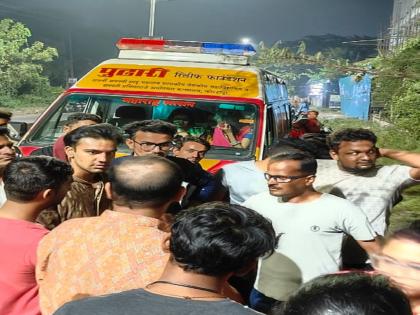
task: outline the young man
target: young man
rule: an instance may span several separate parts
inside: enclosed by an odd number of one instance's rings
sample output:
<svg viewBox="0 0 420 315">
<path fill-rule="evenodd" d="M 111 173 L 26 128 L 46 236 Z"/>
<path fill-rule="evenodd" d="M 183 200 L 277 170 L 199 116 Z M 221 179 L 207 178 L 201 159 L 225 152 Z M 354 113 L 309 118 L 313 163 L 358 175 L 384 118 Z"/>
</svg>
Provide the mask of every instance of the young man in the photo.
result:
<svg viewBox="0 0 420 315">
<path fill-rule="evenodd" d="M 97 216 L 110 207 L 110 200 L 106 198 L 104 191 L 105 173 L 114 158 L 118 143 L 122 141 L 118 129 L 108 124 L 99 124 L 95 125 L 78 127 L 64 136 L 65 150 L 70 164 L 74 170 L 73 181 L 71 188 L 61 203 L 54 209 L 48 209 L 43 212 L 39 218 L 39 222 L 50 229 L 55 227 L 62 222 L 72 218 L 93 216 Z"/>
<path fill-rule="evenodd" d="M 319 193 L 313 189 L 317 164 L 314 158 L 304 153 L 297 152 L 293 153 L 282 153 L 271 157 L 265 175 L 268 185 L 269 191 L 253 196 L 244 203 L 245 206 L 255 210 L 272 221 L 277 234 L 282 236 L 276 252 L 278 254 L 261 261 L 254 290 L 251 296 L 251 305 L 257 309 L 266 312 L 267 302 L 271 305 L 274 300 L 285 301 L 290 293 L 297 289 L 300 285 L 319 275 L 336 272 L 340 269 L 341 261 L 341 249 L 343 236 L 347 234 L 353 236 L 366 251 L 376 251 L 378 246 L 375 240 L 375 234 L 369 224 L 366 217 L 362 211 L 347 200 L 332 195 Z"/>
<path fill-rule="evenodd" d="M 109 181 L 106 185 L 106 193 L 113 201 L 112 210 L 107 210 L 97 217 L 73 219 L 65 222 L 52 231 L 40 244 L 38 254 L 37 278 L 40 288 L 40 305 L 44 315 L 51 314 L 64 303 L 85 297 L 105 294 L 143 287 L 147 284 L 158 279 L 169 256 L 162 249 L 161 244 L 167 233 L 162 229 L 163 223 L 160 219 L 172 202 L 179 202 L 185 190 L 181 187 L 182 175 L 176 164 L 164 158 L 155 156 L 144 156 L 142 157 L 128 157 L 114 164 L 109 171 Z"/>
<path fill-rule="evenodd" d="M 39 241 L 48 231 L 40 225 L 35 223 L 36 216 L 46 207 L 52 206 L 60 202 L 69 188 L 71 181 L 72 169 L 67 163 L 48 157 L 31 157 L 20 159 L 9 164 L 4 171 L 4 185 L 8 200 L 0 209 L 0 314 L 15 315 L 40 315 L 38 300 L 38 289 L 35 278 L 36 250 Z"/>
<path fill-rule="evenodd" d="M 31 152 L 30 156 L 36 156 L 41 155 L 52 156 L 59 159 L 64 161 L 68 161 L 65 151 L 64 136 L 73 130 L 78 128 L 82 126 L 87 126 L 96 124 L 101 123 L 102 119 L 100 116 L 94 114 L 86 113 L 74 113 L 69 115 L 63 127 L 63 134 L 57 139 L 53 145 L 40 148 Z"/>
<path fill-rule="evenodd" d="M 381 148 L 376 147 L 377 138 L 374 133 L 366 129 L 346 129 L 333 133 L 329 138 L 330 154 L 333 160 L 319 160 L 319 166 L 314 186 L 318 190 L 336 195 L 345 198 L 361 208 L 367 216 L 376 233 L 380 235 L 385 235 L 391 209 L 401 200 L 401 191 L 406 187 L 420 183 L 420 153 Z M 375 164 L 379 157 L 385 157 L 405 164 L 408 166 L 396 165 L 383 166 Z"/>
<path fill-rule="evenodd" d="M 202 315 L 211 314 L 257 314 L 251 310 L 226 298 L 223 293 L 223 287 L 230 275 L 246 273 L 253 267 L 259 257 L 272 253 L 277 243 L 273 227 L 269 221 L 253 211 L 237 205 L 231 205 L 220 203 L 208 203 L 183 211 L 172 226 L 170 237 L 165 241 L 164 246 L 169 249 L 170 259 L 160 279 L 147 285 L 145 289 L 139 289 L 68 303 L 54 314 L 59 315 L 76 315 L 92 314 L 115 315 L 123 313 L 127 315 L 158 314 L 198 314 Z"/>
<path fill-rule="evenodd" d="M 197 137 L 189 136 L 184 137 L 177 137 L 174 142 L 174 146 L 172 150 L 174 156 L 180 158 L 187 159 L 192 163 L 197 164 L 203 159 L 208 150 L 210 150 L 211 146 L 209 142 L 203 139 Z"/>
<path fill-rule="evenodd" d="M 203 190 L 212 185 L 212 177 L 209 177 L 207 172 L 203 170 L 199 164 L 192 163 L 187 159 L 169 155 L 170 151 L 174 146 L 173 140 L 177 130 L 176 126 L 167 122 L 159 120 L 144 120 L 131 123 L 124 127 L 125 133 L 127 135 L 126 144 L 132 151 L 134 156 L 155 155 L 165 157 L 175 163 L 180 167 L 184 177 L 184 181 L 189 185 L 187 197 L 183 201 L 183 207 L 187 207 L 189 203 L 196 200 L 190 200 L 190 197 L 194 192 Z M 209 192 L 207 195 L 211 195 Z"/>
<path fill-rule="evenodd" d="M 12 142 L 9 137 L 8 129 L 3 127 L 0 130 L 0 208 L 6 201 L 6 196 L 4 188 L 3 175 L 6 166 L 16 158 L 16 153 Z"/>
</svg>

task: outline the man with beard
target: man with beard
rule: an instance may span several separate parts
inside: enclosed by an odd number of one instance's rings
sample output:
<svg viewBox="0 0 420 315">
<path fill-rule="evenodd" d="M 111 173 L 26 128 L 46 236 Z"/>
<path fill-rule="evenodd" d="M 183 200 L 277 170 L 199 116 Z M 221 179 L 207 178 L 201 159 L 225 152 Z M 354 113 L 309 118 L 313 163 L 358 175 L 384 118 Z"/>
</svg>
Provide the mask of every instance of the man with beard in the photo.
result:
<svg viewBox="0 0 420 315">
<path fill-rule="evenodd" d="M 124 130 L 127 137 L 126 144 L 132 152 L 133 156 L 155 155 L 164 157 L 175 163 L 180 167 L 183 174 L 184 181 L 187 186 L 187 193 L 182 202 L 182 207 L 187 207 L 193 203 L 200 200 L 196 200 L 193 194 L 198 191 L 200 192 L 204 189 L 210 187 L 213 192 L 213 178 L 205 171 L 201 167 L 198 163 L 192 163 L 189 159 L 168 155 L 174 146 L 174 137 L 177 131 L 176 126 L 168 122 L 160 120 L 144 120 L 130 123 L 124 126 Z M 178 206 L 171 207 L 170 212 L 176 212 L 180 210 Z M 208 193 L 208 200 L 211 200 L 212 193 Z M 123 157 L 115 160 L 116 163 L 125 158 Z"/>
<path fill-rule="evenodd" d="M 401 191 L 410 186 L 420 183 L 420 153 L 381 148 L 376 147 L 377 137 L 372 131 L 365 129 L 345 129 L 334 133 L 329 137 L 328 142 L 330 149 L 330 154 L 333 160 L 320 160 L 316 179 L 314 185 L 315 189 L 345 198 L 361 208 L 365 213 L 376 233 L 383 236 L 387 230 L 391 210 L 401 199 Z M 354 242 L 350 242 L 344 253 L 346 264 L 356 267 L 363 264 L 366 257 L 360 254 L 356 255 L 358 248 Z M 376 160 L 381 157 L 385 157 L 407 165 L 390 165 L 386 166 L 376 165 Z"/>
<path fill-rule="evenodd" d="M 9 139 L 8 129 L 2 126 L 0 129 L 0 207 L 4 204 L 6 200 L 6 195 L 4 189 L 4 184 L 2 179 L 5 168 L 8 164 L 16 158 L 16 153 L 13 146 L 13 142 Z"/>
<path fill-rule="evenodd" d="M 38 221 L 48 228 L 52 229 L 62 222 L 72 218 L 98 216 L 105 210 L 109 208 L 111 202 L 104 194 L 105 172 L 110 166 L 116 152 L 118 143 L 123 139 L 116 127 L 108 124 L 96 124 L 98 125 L 82 126 L 66 134 L 64 138 L 65 150 L 70 164 L 74 171 L 71 188 L 61 203 L 56 208 L 43 211 L 38 219 Z"/>
</svg>

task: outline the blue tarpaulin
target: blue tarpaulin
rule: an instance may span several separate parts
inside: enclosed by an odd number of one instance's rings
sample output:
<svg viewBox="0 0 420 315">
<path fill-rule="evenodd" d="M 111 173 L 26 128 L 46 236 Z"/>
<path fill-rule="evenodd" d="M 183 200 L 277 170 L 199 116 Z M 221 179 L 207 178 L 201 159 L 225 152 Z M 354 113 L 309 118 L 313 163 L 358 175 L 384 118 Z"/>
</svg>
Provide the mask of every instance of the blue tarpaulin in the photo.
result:
<svg viewBox="0 0 420 315">
<path fill-rule="evenodd" d="M 353 76 L 344 77 L 339 80 L 339 84 L 341 103 L 341 112 L 345 115 L 351 117 L 358 118 L 364 120 L 368 120 L 369 116 L 370 103 L 371 97 L 371 84 L 372 78 L 368 75 L 364 75 L 360 81 L 356 81 Z"/>
</svg>

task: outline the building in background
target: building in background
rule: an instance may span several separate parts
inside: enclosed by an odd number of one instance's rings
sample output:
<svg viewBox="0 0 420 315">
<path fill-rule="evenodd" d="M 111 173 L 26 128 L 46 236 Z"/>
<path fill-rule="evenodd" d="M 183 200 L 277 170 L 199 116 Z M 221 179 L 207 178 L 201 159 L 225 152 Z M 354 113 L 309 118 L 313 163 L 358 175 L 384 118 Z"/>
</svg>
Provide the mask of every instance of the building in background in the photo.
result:
<svg viewBox="0 0 420 315">
<path fill-rule="evenodd" d="M 379 50 L 383 52 L 395 50 L 404 45 L 409 40 L 420 36 L 420 0 L 394 0 L 393 15 L 392 15 L 390 27 L 386 35 L 382 36 L 383 40 L 379 44 Z"/>
</svg>

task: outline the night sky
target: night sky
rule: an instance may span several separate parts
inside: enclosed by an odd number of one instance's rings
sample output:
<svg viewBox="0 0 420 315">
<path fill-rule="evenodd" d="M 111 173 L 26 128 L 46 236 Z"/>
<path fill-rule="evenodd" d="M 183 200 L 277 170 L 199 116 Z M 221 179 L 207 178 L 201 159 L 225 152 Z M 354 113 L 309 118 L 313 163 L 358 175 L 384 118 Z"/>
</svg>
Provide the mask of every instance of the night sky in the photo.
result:
<svg viewBox="0 0 420 315">
<path fill-rule="evenodd" d="M 387 28 L 392 12 L 392 0 L 158 0 L 156 8 L 155 35 L 170 39 L 227 42 L 238 42 L 244 37 L 249 37 L 255 44 L 264 41 L 268 46 L 279 40 L 296 40 L 306 35 L 336 34 L 341 35 L 367 35 L 375 37 L 383 30 Z M 118 38 L 146 36 L 148 32 L 149 18 L 149 0 L 0 0 L 0 18 L 8 17 L 21 21 L 31 29 L 33 34 L 32 40 L 40 40 L 59 49 L 62 55 L 68 55 L 70 38 L 75 60 L 90 59 L 82 61 L 94 64 L 100 60 L 115 56 L 116 52 L 114 45 Z"/>
</svg>

